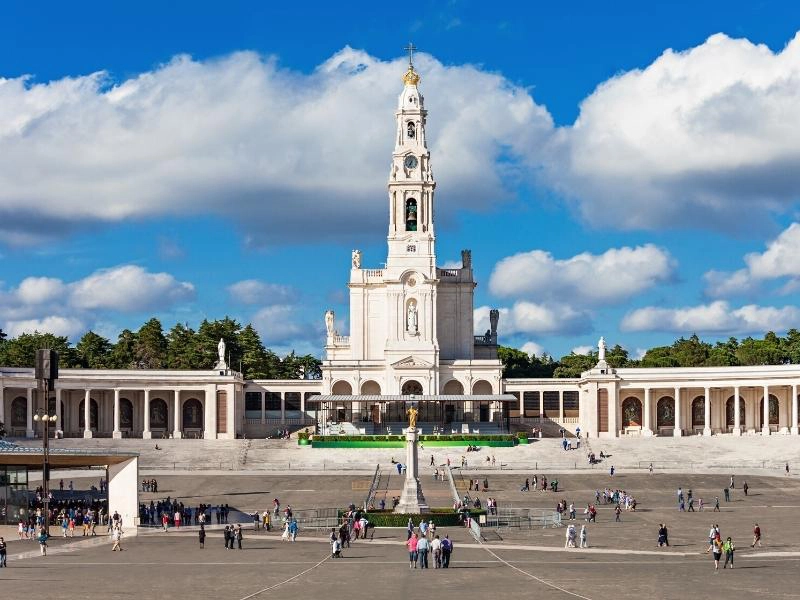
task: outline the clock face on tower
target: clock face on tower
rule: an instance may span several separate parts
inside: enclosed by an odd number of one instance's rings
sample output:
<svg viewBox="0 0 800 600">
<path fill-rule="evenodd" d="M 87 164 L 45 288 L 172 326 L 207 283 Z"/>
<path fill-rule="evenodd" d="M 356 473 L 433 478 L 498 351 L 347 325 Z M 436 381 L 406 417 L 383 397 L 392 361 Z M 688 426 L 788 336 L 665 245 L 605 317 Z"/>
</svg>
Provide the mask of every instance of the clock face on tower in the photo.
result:
<svg viewBox="0 0 800 600">
<path fill-rule="evenodd" d="M 413 169 L 417 167 L 418 162 L 416 157 L 412 155 L 407 155 L 404 161 L 404 163 L 405 167 L 409 169 Z"/>
</svg>

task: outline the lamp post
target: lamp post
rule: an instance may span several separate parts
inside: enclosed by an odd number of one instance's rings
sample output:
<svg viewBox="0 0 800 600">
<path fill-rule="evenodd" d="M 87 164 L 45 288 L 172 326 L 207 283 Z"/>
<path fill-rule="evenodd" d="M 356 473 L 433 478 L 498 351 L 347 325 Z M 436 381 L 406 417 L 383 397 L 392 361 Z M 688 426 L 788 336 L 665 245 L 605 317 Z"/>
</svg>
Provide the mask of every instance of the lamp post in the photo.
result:
<svg viewBox="0 0 800 600">
<path fill-rule="evenodd" d="M 49 536 L 49 521 L 50 517 L 49 508 L 49 477 L 50 473 L 49 460 L 49 429 L 51 423 L 55 424 L 57 420 L 57 414 L 49 415 L 47 410 L 39 407 L 33 417 L 34 421 L 42 423 L 43 433 L 43 492 L 42 494 L 44 506 L 44 530 Z"/>
</svg>

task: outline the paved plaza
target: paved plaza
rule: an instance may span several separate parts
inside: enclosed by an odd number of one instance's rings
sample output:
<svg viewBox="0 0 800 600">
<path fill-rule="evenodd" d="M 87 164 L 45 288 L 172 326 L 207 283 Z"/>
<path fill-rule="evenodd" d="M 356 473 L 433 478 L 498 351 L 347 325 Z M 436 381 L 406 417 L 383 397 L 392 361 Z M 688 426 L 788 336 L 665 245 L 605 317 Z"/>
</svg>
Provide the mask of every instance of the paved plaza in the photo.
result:
<svg viewBox="0 0 800 600">
<path fill-rule="evenodd" d="M 736 599 L 762 592 L 778 598 L 797 597 L 796 575 L 800 562 L 800 545 L 796 538 L 796 516 L 800 503 L 800 480 L 793 477 L 738 476 L 731 503 L 722 499 L 729 475 L 621 473 L 612 478 L 604 472 L 553 474 L 559 481 L 560 492 L 521 492 L 522 474 L 489 474 L 490 491 L 478 497 L 496 497 L 500 506 L 552 508 L 562 498 L 577 505 L 579 523 L 582 509 L 605 486 L 624 489 L 638 498 L 637 512 L 624 512 L 617 524 L 610 506 L 599 504 L 598 523 L 589 525 L 589 550 L 563 549 L 565 528 L 486 530 L 486 542 L 478 544 L 461 528 L 443 529 L 457 541 L 451 571 L 409 570 L 402 529 L 378 529 L 374 541 L 354 542 L 341 559 L 330 559 L 325 531 L 301 530 L 297 543 L 281 542 L 278 532 L 245 531 L 244 550 L 224 550 L 220 529 L 211 526 L 204 550 L 199 548 L 195 527 L 169 531 L 147 530 L 124 539 L 124 553 L 111 553 L 111 542 L 104 536 L 94 540 L 53 538 L 47 558 L 39 557 L 36 542 L 12 541 L 9 545 L 9 568 L 0 571 L 4 599 L 28 598 L 32 581 L 44 581 L 65 600 L 95 596 L 108 599 L 159 597 L 203 599 L 295 598 L 299 594 L 318 599 L 342 592 L 353 598 L 406 598 L 434 584 L 461 598 L 484 598 L 501 590 L 504 598 L 521 598 L 540 593 L 552 598 L 658 597 L 677 598 L 707 593 Z M 202 502 L 227 504 L 243 513 L 268 508 L 275 497 L 297 509 L 343 505 L 363 500 L 365 475 L 220 475 L 186 474 L 159 477 L 160 497 L 171 496 L 192 505 Z M 719 523 L 723 537 L 732 536 L 737 544 L 736 569 L 714 574 L 711 556 L 704 554 L 710 524 Z M 705 512 L 682 513 L 677 510 L 676 491 L 679 486 L 705 501 Z M 656 548 L 657 526 L 663 522 L 669 526 L 670 548 Z M 752 525 L 757 521 L 763 530 L 764 548 L 750 550 Z M 427 494 L 438 497 L 443 485 L 434 482 L 425 468 L 422 481 Z M 714 496 L 720 496 L 721 513 L 712 512 Z M 740 487 L 746 479 L 751 491 L 746 498 Z M 157 496 L 146 492 L 143 502 Z"/>
</svg>

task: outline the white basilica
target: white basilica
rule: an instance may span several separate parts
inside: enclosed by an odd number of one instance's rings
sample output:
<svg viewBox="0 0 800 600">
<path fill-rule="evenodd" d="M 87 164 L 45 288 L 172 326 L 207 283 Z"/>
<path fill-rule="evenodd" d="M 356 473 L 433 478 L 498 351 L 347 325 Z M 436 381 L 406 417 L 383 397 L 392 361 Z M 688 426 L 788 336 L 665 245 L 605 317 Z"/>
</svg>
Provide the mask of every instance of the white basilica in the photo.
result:
<svg viewBox="0 0 800 600">
<path fill-rule="evenodd" d="M 437 268 L 435 246 L 435 186 L 426 139 L 426 110 L 418 86 L 420 79 L 410 62 L 395 114 L 396 130 L 388 186 L 389 213 L 387 262 L 384 269 L 364 269 L 358 249 L 351 255 L 349 336 L 338 334 L 333 310 L 325 312 L 327 334 L 321 380 L 247 380 L 224 363 L 224 349 L 215 368 L 207 371 L 63 370 L 48 401 L 49 411 L 57 413 L 59 435 L 74 437 L 202 437 L 208 439 L 266 436 L 278 427 L 314 427 L 319 431 L 378 433 L 400 431 L 409 401 L 419 408 L 418 424 L 423 430 L 496 432 L 536 426 L 551 433 L 561 428 L 593 437 L 636 435 L 798 434 L 798 392 L 800 365 L 698 368 L 614 369 L 605 362 L 605 345 L 601 337 L 598 365 L 575 379 L 503 379 L 498 353 L 498 311 L 492 311 L 489 331 L 473 332 L 473 293 L 475 286 L 469 250 L 463 250 L 461 268 Z M 0 417 L 11 437 L 35 437 L 33 414 L 45 404 L 35 385 L 32 369 L 0 368 Z"/>
</svg>

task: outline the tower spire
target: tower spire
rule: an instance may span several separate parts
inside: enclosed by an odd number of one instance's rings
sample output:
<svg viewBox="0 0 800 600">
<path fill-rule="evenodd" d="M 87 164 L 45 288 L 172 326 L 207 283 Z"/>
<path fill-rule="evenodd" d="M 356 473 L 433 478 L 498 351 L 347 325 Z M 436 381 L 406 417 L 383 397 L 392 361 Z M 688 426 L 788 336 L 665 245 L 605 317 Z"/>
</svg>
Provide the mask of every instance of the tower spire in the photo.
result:
<svg viewBox="0 0 800 600">
<path fill-rule="evenodd" d="M 413 64 L 413 54 L 418 48 L 410 41 L 409 44 L 403 48 L 408 52 L 409 61 L 408 68 L 403 77 L 404 84 L 415 86 L 419 83 L 420 79 L 419 75 L 415 72 Z"/>
<path fill-rule="evenodd" d="M 402 49 L 407 51 L 409 55 L 409 67 L 413 69 L 413 52 L 418 49 L 412 42 L 408 42 L 410 43 Z"/>
</svg>

